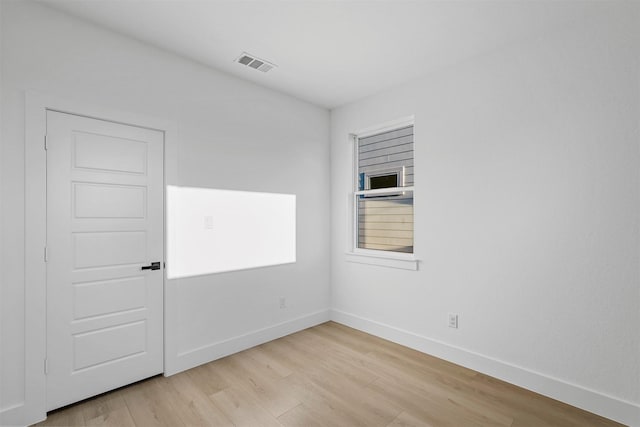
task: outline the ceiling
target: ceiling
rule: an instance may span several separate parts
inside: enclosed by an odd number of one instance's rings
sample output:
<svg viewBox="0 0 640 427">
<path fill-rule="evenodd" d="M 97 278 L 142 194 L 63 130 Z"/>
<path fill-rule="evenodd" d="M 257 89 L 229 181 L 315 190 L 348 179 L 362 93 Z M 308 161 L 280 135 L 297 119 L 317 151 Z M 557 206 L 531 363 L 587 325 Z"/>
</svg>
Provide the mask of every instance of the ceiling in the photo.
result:
<svg viewBox="0 0 640 427">
<path fill-rule="evenodd" d="M 214 68 L 327 108 L 333 108 L 373 94 L 443 67 L 495 49 L 560 27 L 594 12 L 598 2 L 509 0 L 505 1 L 425 1 L 381 0 L 360 1 L 338 0 L 266 0 L 250 1 L 228 0 L 167 0 L 161 1 L 139 0 L 40 0 L 44 3 L 118 32 L 160 47 Z M 244 51 L 274 63 L 279 66 L 266 74 L 233 62 Z"/>
</svg>

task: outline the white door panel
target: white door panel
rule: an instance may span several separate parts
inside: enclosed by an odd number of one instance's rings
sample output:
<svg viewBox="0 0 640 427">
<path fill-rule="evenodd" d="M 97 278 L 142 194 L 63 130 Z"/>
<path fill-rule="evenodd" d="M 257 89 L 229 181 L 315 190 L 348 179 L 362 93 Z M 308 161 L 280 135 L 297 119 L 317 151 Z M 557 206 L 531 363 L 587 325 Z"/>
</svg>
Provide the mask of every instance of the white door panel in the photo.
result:
<svg viewBox="0 0 640 427">
<path fill-rule="evenodd" d="M 106 184 L 74 183 L 72 196 L 74 201 L 74 214 L 75 218 L 138 218 L 142 219 L 145 217 L 146 197 L 146 187 L 142 186 L 129 186 Z"/>
<path fill-rule="evenodd" d="M 140 174 L 146 173 L 147 157 L 147 145 L 143 142 L 105 135 L 98 135 L 90 133 L 76 132 L 74 140 L 74 167 L 98 170 L 102 170 Z"/>
<path fill-rule="evenodd" d="M 141 267 L 163 259 L 163 134 L 157 131 L 56 112 L 47 112 L 47 243 L 49 258 L 47 265 L 47 355 L 49 371 L 47 378 L 47 410 L 54 409 L 162 372 L 163 278 L 163 270 L 142 270 Z"/>
<path fill-rule="evenodd" d="M 74 284 L 73 288 L 74 308 L 74 320 L 78 320 L 95 316 L 116 313 L 128 310 L 143 308 L 146 306 L 146 281 L 144 277 L 129 277 L 127 278 Z"/>
</svg>

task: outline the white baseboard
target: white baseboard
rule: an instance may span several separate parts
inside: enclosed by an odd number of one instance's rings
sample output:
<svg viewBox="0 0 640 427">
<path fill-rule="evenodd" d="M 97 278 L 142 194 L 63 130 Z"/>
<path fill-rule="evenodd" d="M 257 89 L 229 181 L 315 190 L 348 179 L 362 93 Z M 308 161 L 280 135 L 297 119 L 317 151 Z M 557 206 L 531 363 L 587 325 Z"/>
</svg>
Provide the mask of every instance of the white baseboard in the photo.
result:
<svg viewBox="0 0 640 427">
<path fill-rule="evenodd" d="M 436 340 L 372 320 L 337 310 L 331 310 L 331 320 L 405 346 L 437 357 L 535 392 L 616 421 L 631 426 L 640 427 L 640 405 L 625 401 L 524 368 Z"/>
<path fill-rule="evenodd" d="M 24 413 L 24 403 L 21 403 L 0 409 L 0 426 L 19 426 L 27 424 Z"/>
<path fill-rule="evenodd" d="M 179 353 L 176 358 L 165 365 L 165 375 L 168 376 L 241 351 L 322 323 L 326 322 L 330 320 L 330 314 L 329 310 L 323 310 L 317 312 L 253 331 L 242 335 L 225 340 L 213 343 L 194 349 Z"/>
<path fill-rule="evenodd" d="M 7 427 L 12 427 L 27 426 L 42 421 L 47 418 L 45 412 L 37 411 L 31 404 L 31 407 L 22 402 L 23 403 L 16 404 L 0 409 L 0 426 Z"/>
</svg>

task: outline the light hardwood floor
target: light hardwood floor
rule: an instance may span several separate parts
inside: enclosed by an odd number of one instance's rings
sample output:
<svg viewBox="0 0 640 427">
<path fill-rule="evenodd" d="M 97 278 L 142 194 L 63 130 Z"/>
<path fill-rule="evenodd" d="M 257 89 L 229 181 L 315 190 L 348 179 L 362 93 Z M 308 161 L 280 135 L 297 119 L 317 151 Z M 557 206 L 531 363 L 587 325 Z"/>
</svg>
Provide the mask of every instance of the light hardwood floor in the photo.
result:
<svg viewBox="0 0 640 427">
<path fill-rule="evenodd" d="M 41 426 L 70 426 L 93 425 L 124 426 L 307 426 L 450 426 L 454 427 L 477 426 L 547 427 L 552 426 L 621 426 L 619 424 L 487 376 L 332 322 L 328 322 L 167 378 L 159 376 L 102 395 L 53 412 Z"/>
</svg>

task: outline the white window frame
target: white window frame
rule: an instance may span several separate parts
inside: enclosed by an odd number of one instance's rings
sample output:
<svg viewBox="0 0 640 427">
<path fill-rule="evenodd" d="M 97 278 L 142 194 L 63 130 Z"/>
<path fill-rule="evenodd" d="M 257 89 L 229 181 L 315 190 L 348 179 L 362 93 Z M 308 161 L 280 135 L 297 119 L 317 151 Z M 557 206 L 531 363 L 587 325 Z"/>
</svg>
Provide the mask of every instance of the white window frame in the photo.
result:
<svg viewBox="0 0 640 427">
<path fill-rule="evenodd" d="M 416 257 L 415 232 L 414 228 L 414 253 L 406 253 L 358 248 L 358 211 L 357 206 L 358 196 L 364 194 L 375 194 L 382 195 L 406 192 L 413 192 L 415 202 L 414 186 L 385 188 L 372 190 L 357 190 L 359 182 L 358 163 L 358 140 L 370 136 L 408 126 L 415 126 L 414 116 L 410 116 L 359 131 L 350 135 L 349 139 L 352 146 L 352 163 L 350 172 L 352 177 L 350 197 L 351 203 L 350 210 L 351 222 L 350 245 L 349 250 L 346 254 L 346 261 L 351 262 L 410 270 L 417 270 L 419 261 Z M 399 181 L 402 186 L 404 182 L 404 168 L 400 171 L 403 175 Z"/>
</svg>

